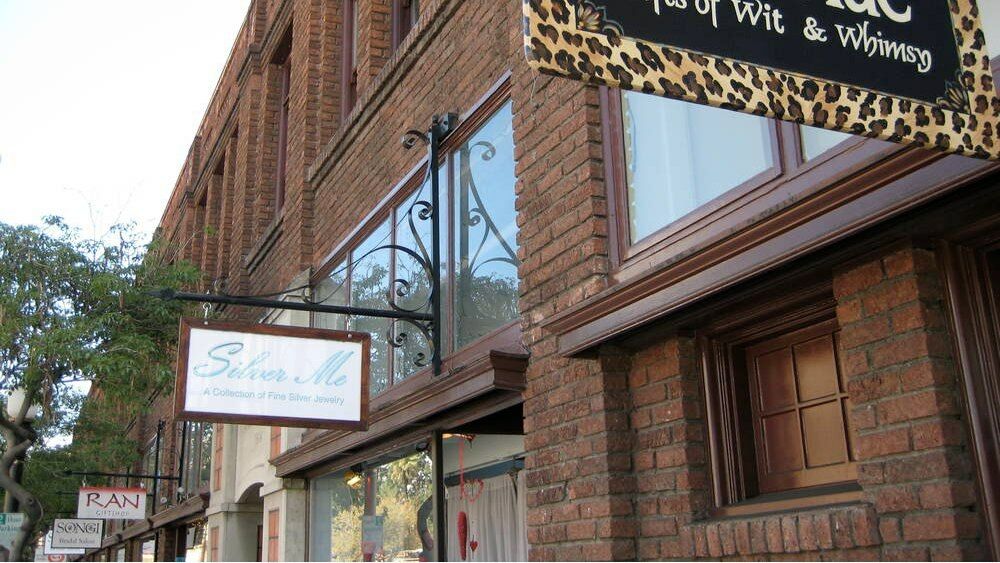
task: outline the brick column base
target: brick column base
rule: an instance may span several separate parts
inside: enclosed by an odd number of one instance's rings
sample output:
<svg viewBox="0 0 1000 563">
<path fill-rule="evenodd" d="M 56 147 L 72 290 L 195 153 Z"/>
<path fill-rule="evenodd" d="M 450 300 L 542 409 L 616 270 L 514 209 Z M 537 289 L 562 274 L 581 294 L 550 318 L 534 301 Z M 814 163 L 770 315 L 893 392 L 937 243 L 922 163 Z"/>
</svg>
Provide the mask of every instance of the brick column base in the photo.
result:
<svg viewBox="0 0 1000 563">
<path fill-rule="evenodd" d="M 852 406 L 849 414 L 856 437 L 853 445 L 859 465 L 859 478 L 866 500 L 875 506 L 884 559 L 974 559 L 984 557 L 979 515 L 975 511 L 975 479 L 962 416 L 960 383 L 952 351 L 952 343 L 944 311 L 944 295 L 933 252 L 910 244 L 836 271 L 833 288 L 838 304 L 837 314 L 841 329 L 841 362 L 847 378 Z"/>
</svg>

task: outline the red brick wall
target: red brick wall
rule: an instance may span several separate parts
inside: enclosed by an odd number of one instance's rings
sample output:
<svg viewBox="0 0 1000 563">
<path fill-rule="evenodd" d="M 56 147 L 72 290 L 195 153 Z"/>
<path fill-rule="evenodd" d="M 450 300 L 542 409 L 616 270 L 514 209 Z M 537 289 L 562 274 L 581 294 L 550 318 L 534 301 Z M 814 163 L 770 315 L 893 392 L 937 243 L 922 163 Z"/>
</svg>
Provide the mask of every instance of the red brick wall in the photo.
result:
<svg viewBox="0 0 1000 563">
<path fill-rule="evenodd" d="M 842 327 L 843 366 L 850 381 L 850 394 L 855 404 L 851 419 L 858 436 L 859 479 L 864 488 L 866 501 L 875 506 L 887 557 L 910 559 L 982 557 L 980 518 L 975 512 L 976 495 L 970 451 L 964 426 L 957 374 L 945 312 L 941 282 L 931 250 L 908 246 L 842 269 L 834 279 L 834 290 L 839 303 L 838 317 Z"/>
<path fill-rule="evenodd" d="M 749 517 L 712 518 L 712 473 L 707 444 L 702 367 L 694 338 L 672 336 L 627 354 L 606 346 L 598 360 L 543 360 L 533 357 L 532 376 L 525 406 L 529 451 L 529 536 L 534 560 L 631 558 L 644 559 L 741 558 L 768 559 L 789 554 L 800 560 L 825 558 L 906 560 L 975 559 L 985 556 L 976 491 L 939 278 L 931 251 L 906 245 L 839 268 L 833 279 L 841 337 L 841 362 L 849 382 L 862 500 L 844 506 L 786 511 Z"/>
</svg>

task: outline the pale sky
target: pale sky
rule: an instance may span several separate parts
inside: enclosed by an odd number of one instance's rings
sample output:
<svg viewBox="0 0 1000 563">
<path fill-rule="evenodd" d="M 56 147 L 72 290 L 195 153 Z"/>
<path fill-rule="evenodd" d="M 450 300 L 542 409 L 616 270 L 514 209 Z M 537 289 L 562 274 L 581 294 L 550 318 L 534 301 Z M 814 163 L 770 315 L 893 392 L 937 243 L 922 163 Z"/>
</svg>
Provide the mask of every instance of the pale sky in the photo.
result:
<svg viewBox="0 0 1000 563">
<path fill-rule="evenodd" d="M 88 235 L 98 235 L 116 221 L 135 221 L 149 234 L 157 224 L 249 6 L 248 0 L 0 0 L 0 221 L 11 223 L 37 223 L 45 215 L 61 215 Z"/>
</svg>

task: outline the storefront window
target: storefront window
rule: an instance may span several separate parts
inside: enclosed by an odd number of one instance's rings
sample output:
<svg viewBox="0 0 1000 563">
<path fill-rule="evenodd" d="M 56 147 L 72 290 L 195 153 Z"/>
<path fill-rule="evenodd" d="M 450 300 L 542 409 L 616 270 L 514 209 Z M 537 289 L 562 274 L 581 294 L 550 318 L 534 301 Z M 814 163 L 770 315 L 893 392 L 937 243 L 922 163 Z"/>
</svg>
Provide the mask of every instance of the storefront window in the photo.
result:
<svg viewBox="0 0 1000 563">
<path fill-rule="evenodd" d="M 518 319 L 518 293 L 514 158 L 511 102 L 506 102 L 479 128 L 464 135 L 456 150 L 449 152 L 441 168 L 440 216 L 449 219 L 442 224 L 441 258 L 442 304 L 446 321 L 441 328 L 445 355 L 455 351 Z M 430 293 L 429 281 L 420 260 L 430 261 L 432 228 L 427 212 L 431 198 L 430 184 L 421 173 L 412 183 L 407 197 L 385 212 L 374 230 L 350 250 L 315 291 L 315 299 L 324 304 L 386 309 L 393 305 L 397 308 L 427 312 Z M 359 316 L 348 320 L 341 314 L 315 314 L 314 326 L 331 329 L 351 329 L 372 334 L 371 395 L 375 396 L 406 379 L 430 363 L 431 350 L 426 335 L 409 324 Z M 370 251 L 394 244 L 398 249 L 382 248 L 365 257 Z"/>
<path fill-rule="evenodd" d="M 526 500 L 526 486 L 523 468 L 524 440 L 521 435 L 467 434 L 446 434 L 444 442 L 444 468 L 446 492 L 447 542 L 447 555 L 449 561 L 527 561 Z"/>
<path fill-rule="evenodd" d="M 156 561 L 156 543 L 155 538 L 146 538 L 141 545 L 141 561 L 144 563 L 151 563 Z"/>
<path fill-rule="evenodd" d="M 179 554 L 186 563 L 201 563 L 204 559 L 205 527 L 203 522 L 197 522 L 191 524 L 180 530 L 180 536 L 178 539 L 183 542 L 179 547 Z"/>
<path fill-rule="evenodd" d="M 765 118 L 633 92 L 624 92 L 622 96 L 622 106 L 625 159 L 625 180 L 627 187 L 630 235 L 633 244 L 726 192 L 774 167 L 770 121 Z"/>
<path fill-rule="evenodd" d="M 354 560 L 397 561 L 433 560 L 435 535 L 433 516 L 433 465 L 425 444 L 419 444 L 313 481 L 311 491 L 310 559 L 314 561 L 350 561 Z M 524 467 L 524 440 L 522 435 L 467 434 L 444 434 L 442 454 L 445 492 L 445 534 L 449 561 L 527 561 L 526 503 Z"/>
<path fill-rule="evenodd" d="M 432 557 L 431 548 L 426 542 L 434 537 L 431 519 L 432 477 L 431 461 L 422 444 L 417 448 L 408 448 L 386 458 L 314 481 L 312 485 L 312 538 L 310 555 L 313 561 L 413 561 Z"/>
</svg>

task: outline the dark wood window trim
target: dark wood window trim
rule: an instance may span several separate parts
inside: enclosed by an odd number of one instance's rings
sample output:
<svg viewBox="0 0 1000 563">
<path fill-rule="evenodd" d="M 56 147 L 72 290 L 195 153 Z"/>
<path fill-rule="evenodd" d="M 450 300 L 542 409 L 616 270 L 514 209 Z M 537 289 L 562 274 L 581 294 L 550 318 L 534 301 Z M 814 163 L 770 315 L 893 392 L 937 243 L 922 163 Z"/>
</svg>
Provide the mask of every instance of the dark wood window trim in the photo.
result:
<svg viewBox="0 0 1000 563">
<path fill-rule="evenodd" d="M 411 30 L 415 27 L 419 17 L 419 5 L 416 0 L 392 0 L 392 40 L 393 50 L 398 49 Z"/>
<path fill-rule="evenodd" d="M 828 281 L 809 284 L 800 289 L 766 302 L 731 309 L 723 313 L 697 333 L 703 368 L 713 495 L 712 516 L 740 516 L 860 501 L 862 491 L 855 480 L 849 478 L 840 482 L 762 494 L 759 483 L 754 421 L 747 397 L 757 396 L 751 388 L 752 379 L 746 375 L 744 350 L 758 342 L 804 330 L 829 331 L 836 327 L 835 302 Z M 849 431 L 848 441 L 853 442 L 853 436 Z"/>
<path fill-rule="evenodd" d="M 817 185 L 828 183 L 842 174 L 844 170 L 828 166 L 839 155 L 870 141 L 859 137 L 846 140 L 808 162 L 803 161 L 800 126 L 789 122 L 770 120 L 772 163 L 771 167 L 640 240 L 632 242 L 629 231 L 628 192 L 625 170 L 625 155 L 621 94 L 619 90 L 601 87 L 604 152 L 608 195 L 612 210 L 611 247 L 616 281 L 624 281 L 636 277 L 652 263 L 663 262 L 703 241 L 708 240 L 730 230 L 741 220 L 760 215 L 780 202 L 768 194 L 777 194 L 787 201 L 789 194 L 807 188 L 794 180 L 808 174 L 808 182 Z M 902 148 L 874 140 L 875 149 L 881 157 Z"/>
<path fill-rule="evenodd" d="M 280 103 L 278 122 L 278 136 L 276 178 L 274 200 L 275 214 L 280 214 L 284 206 L 286 193 L 288 140 L 288 134 L 290 107 L 291 79 L 291 67 L 290 58 L 286 58 L 285 62 L 281 66 L 281 85 L 279 97 Z"/>
<path fill-rule="evenodd" d="M 609 167 L 605 175 L 608 186 L 612 270 L 608 289 L 545 320 L 544 327 L 559 336 L 559 352 L 565 355 L 577 354 L 687 306 L 749 278 L 849 236 L 869 226 L 901 214 L 960 187 L 996 169 L 996 164 L 958 156 L 950 157 L 934 152 L 860 137 L 841 144 L 774 183 L 763 186 L 753 204 L 733 208 L 729 214 L 704 223 L 704 227 L 673 242 L 665 242 L 623 262 L 617 228 L 625 218 L 616 216 L 623 192 Z M 613 159 L 609 140 L 605 138 L 605 162 L 610 168 Z M 606 125 L 610 121 L 609 103 L 601 103 Z M 993 72 L 1000 72 L 1000 57 L 992 60 Z"/>
<path fill-rule="evenodd" d="M 311 278 L 311 285 L 316 286 L 341 265 L 352 259 L 352 251 L 388 220 L 393 225 L 400 224 L 395 210 L 422 185 L 426 174 L 427 161 L 425 157 L 359 224 L 349 235 L 328 254 L 323 264 Z M 447 167 L 454 152 L 485 124 L 505 104 L 511 100 L 511 75 L 507 73 L 462 117 L 460 125 L 441 145 L 441 173 L 447 175 Z M 448 344 L 442 366 L 444 371 L 459 370 L 470 362 L 485 356 L 492 350 L 520 350 L 520 321 L 516 319 L 454 351 Z M 388 354 L 388 387 L 372 400 L 372 410 L 406 397 L 416 389 L 429 383 L 430 368 L 421 369 L 397 384 L 394 380 L 395 354 Z M 454 276 L 449 274 L 443 281 L 445 295 L 455 295 Z M 452 318 L 451 304 L 446 301 L 443 305 L 443 318 Z M 350 294 L 350 275 L 347 275 L 342 289 Z M 453 233 L 449 231 L 441 234 L 447 240 L 454 240 Z M 454 228 L 450 216 L 443 228 Z M 454 209 L 449 203 L 446 209 Z"/>
<path fill-rule="evenodd" d="M 284 206 L 286 193 L 288 148 L 292 77 L 291 59 L 292 39 L 292 31 L 289 26 L 281 43 L 276 49 L 272 62 L 278 73 L 279 86 L 278 91 L 278 107 L 276 127 L 277 138 L 274 195 L 274 217 L 280 216 Z"/>
<path fill-rule="evenodd" d="M 944 278 L 957 354 L 963 379 L 964 407 L 967 417 L 976 466 L 987 541 L 994 559 L 1000 551 L 1000 505 L 1000 406 L 993 400 L 1000 392 L 1000 322 L 996 317 L 1000 307 L 1000 214 L 995 213 L 989 219 L 975 223 L 966 231 L 952 232 L 953 240 L 938 242 L 938 255 Z"/>
<path fill-rule="evenodd" d="M 342 58 L 342 115 L 345 119 L 351 112 L 357 102 L 358 88 L 358 49 L 357 38 L 359 30 L 355 29 L 358 24 L 356 12 L 358 8 L 357 0 L 342 0 L 342 26 L 343 34 L 341 43 L 343 47 Z"/>
</svg>

